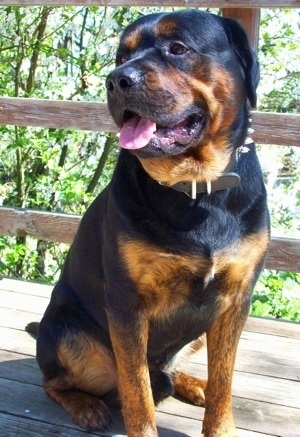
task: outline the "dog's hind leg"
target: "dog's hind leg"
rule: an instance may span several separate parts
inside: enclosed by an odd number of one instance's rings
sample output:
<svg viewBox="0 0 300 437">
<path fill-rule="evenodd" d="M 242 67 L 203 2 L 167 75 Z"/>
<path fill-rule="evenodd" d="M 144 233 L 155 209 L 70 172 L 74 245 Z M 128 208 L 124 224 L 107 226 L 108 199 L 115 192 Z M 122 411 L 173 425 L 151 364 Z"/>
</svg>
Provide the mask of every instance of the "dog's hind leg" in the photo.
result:
<svg viewBox="0 0 300 437">
<path fill-rule="evenodd" d="M 104 430 L 108 428 L 111 422 L 110 412 L 104 401 L 92 395 L 83 392 L 72 387 L 68 382 L 66 378 L 60 376 L 44 382 L 44 389 L 48 396 L 63 407 L 70 415 L 74 423 L 78 426 L 88 431 Z"/>
<path fill-rule="evenodd" d="M 204 406 L 205 402 L 205 396 L 204 392 L 206 387 L 207 382 L 206 379 L 198 378 L 188 375 L 180 371 L 175 371 L 173 374 L 173 382 L 175 394 L 181 398 L 190 402 L 196 405 Z M 175 359 L 174 368 L 176 369 L 182 360 L 184 360 L 201 349 L 206 345 L 206 337 L 204 333 L 203 335 L 198 338 L 187 345 L 179 352 Z"/>
<path fill-rule="evenodd" d="M 106 429 L 110 424 L 111 420 L 109 408 L 102 398 L 117 387 L 117 376 L 116 367 L 112 353 L 107 348 L 82 332 L 74 334 L 69 334 L 61 340 L 58 347 L 57 354 L 60 366 L 60 371 L 54 376 L 44 378 L 44 388 L 49 397 L 62 406 L 71 416 L 75 424 L 89 431 Z"/>
</svg>

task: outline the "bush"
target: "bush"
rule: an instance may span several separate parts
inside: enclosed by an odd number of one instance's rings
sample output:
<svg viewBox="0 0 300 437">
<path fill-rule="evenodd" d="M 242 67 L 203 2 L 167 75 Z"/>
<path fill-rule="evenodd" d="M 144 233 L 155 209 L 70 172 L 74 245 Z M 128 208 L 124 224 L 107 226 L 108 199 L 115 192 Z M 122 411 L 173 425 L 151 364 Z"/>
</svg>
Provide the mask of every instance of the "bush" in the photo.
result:
<svg viewBox="0 0 300 437">
<path fill-rule="evenodd" d="M 147 8 L 47 7 L 24 8 L 20 7 L 0 7 L 0 61 L 1 67 L 0 84 L 1 94 L 6 96 L 95 101 L 105 101 L 104 79 L 114 63 L 114 55 L 121 29 L 140 14 L 147 13 Z M 0 204 L 44 210 L 83 213 L 91 201 L 106 185 L 110 179 L 117 155 L 117 139 L 112 135 L 56 129 L 41 129 L 21 127 L 0 126 L 1 139 L 0 150 Z M 299 74 L 300 49 L 297 35 L 300 18 L 299 11 L 288 9 L 262 9 L 260 51 L 261 75 L 259 109 L 267 111 L 299 112 Z M 262 146 L 259 151 L 268 189 L 273 231 L 274 235 L 295 237 L 299 234 L 300 148 Z M 50 282 L 56 281 L 66 253 L 66 246 L 34 240 L 28 237 L 11 238 L 1 236 L 0 241 L 0 274 Z M 299 289 L 299 274 L 265 271 L 255 290 L 252 314 L 299 320 L 299 300 L 295 294 Z M 162 8 L 150 8 L 154 12 Z"/>
</svg>

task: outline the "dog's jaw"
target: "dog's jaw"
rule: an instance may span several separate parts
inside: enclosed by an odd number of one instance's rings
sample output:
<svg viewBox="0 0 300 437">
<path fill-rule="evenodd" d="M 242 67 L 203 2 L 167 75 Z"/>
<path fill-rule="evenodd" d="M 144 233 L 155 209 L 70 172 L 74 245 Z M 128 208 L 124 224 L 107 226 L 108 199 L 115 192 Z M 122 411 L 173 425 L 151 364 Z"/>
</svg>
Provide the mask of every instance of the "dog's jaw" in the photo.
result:
<svg viewBox="0 0 300 437">
<path fill-rule="evenodd" d="M 137 151 L 138 157 L 157 157 L 176 154 L 180 151 L 184 150 L 188 146 L 201 135 L 201 131 L 204 125 L 204 117 L 199 114 L 192 114 L 181 119 L 169 125 L 162 125 L 156 122 L 149 120 L 138 114 L 133 113 L 129 111 L 125 111 L 124 116 L 124 123 L 121 129 L 120 136 L 120 144 L 123 148 Z"/>
<path fill-rule="evenodd" d="M 182 181 L 190 182 L 194 181 L 201 182 L 213 181 L 219 178 L 230 161 L 232 154 L 232 150 L 228 144 L 220 150 L 217 151 L 214 144 L 210 142 L 200 147 L 201 148 L 196 156 L 195 153 L 187 153 L 174 156 L 168 156 L 160 158 L 145 158 L 138 157 L 144 169 L 150 177 L 159 182 L 163 182 L 165 185 L 170 186 Z M 226 139 L 223 140 L 227 143 Z"/>
</svg>

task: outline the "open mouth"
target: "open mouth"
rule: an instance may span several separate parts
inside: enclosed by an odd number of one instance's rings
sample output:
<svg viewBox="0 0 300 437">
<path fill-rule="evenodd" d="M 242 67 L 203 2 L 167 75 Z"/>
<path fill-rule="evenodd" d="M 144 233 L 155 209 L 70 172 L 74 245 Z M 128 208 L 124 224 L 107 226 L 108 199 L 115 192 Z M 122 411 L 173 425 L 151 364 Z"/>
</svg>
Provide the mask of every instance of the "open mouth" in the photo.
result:
<svg viewBox="0 0 300 437">
<path fill-rule="evenodd" d="M 145 147 L 149 142 L 151 146 L 158 147 L 158 146 L 167 147 L 175 144 L 184 146 L 188 144 L 199 135 L 203 125 L 203 117 L 198 114 L 192 114 L 185 118 L 180 120 L 176 123 L 165 126 L 159 124 L 142 117 L 139 115 L 130 111 L 125 111 L 123 119 L 125 120 L 120 133 L 120 146 L 127 149 L 139 149 Z"/>
</svg>

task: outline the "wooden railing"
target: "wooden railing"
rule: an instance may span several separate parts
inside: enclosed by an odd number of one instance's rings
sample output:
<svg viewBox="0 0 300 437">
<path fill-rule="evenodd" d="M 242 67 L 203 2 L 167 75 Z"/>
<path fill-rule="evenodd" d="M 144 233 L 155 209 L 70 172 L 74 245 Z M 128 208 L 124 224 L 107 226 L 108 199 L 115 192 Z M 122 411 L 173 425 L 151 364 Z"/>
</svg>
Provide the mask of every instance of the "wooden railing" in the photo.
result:
<svg viewBox="0 0 300 437">
<path fill-rule="evenodd" d="M 100 103 L 31 99 L 3 97 L 0 100 L 0 124 L 20 126 L 31 126 L 49 128 L 60 128 L 112 132 L 117 132 L 117 128 L 111 118 L 105 103 Z M 219 7 L 223 9 L 223 15 L 239 19 L 247 30 L 253 47 L 257 47 L 260 8 L 267 7 L 281 7 L 300 8 L 300 0 L 281 1 L 277 0 L 254 0 L 250 1 L 238 0 L 233 1 L 203 0 L 112 0 L 27 0 L 0 0 L 0 5 L 39 6 L 45 5 L 52 6 L 157 6 Z M 80 216 L 65 214 L 60 214 L 6 207 L 0 207 L 0 234 L 13 236 L 30 235 L 44 240 L 71 244 L 80 220 Z M 254 140 L 262 144 L 300 146 L 300 114 L 282 114 L 253 112 Z M 281 238 L 272 238 L 266 265 L 269 269 L 300 272 L 300 240 Z"/>
<path fill-rule="evenodd" d="M 113 6 L 117 7 L 126 6 L 171 6 L 194 7 L 228 8 L 272 8 L 276 7 L 281 8 L 299 8 L 300 4 L 299 0 L 220 0 L 0 0 L 0 6 L 7 5 L 32 6 L 41 6 L 45 5 L 52 6 Z"/>
<path fill-rule="evenodd" d="M 105 103 L 65 101 L 5 97 L 0 98 L 0 124 L 52 128 L 71 129 L 107 132 L 118 132 L 118 129 L 111 118 Z M 266 113 L 254 111 L 252 113 L 253 137 L 255 141 L 264 144 L 296 146 L 300 146 L 300 114 L 290 114 Z"/>
</svg>

